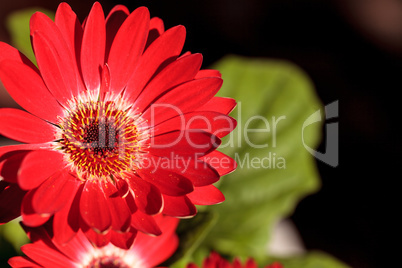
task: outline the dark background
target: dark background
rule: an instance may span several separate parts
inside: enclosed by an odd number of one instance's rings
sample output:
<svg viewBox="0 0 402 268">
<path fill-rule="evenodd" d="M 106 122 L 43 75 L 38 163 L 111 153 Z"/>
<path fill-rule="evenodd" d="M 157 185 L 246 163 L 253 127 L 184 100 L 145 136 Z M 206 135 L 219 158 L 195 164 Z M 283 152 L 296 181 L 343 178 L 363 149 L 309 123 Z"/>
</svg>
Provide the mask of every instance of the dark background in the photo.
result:
<svg viewBox="0 0 402 268">
<path fill-rule="evenodd" d="M 399 174 L 401 145 L 399 127 L 399 91 L 401 87 L 402 55 L 402 3 L 396 0 L 335 0 L 331 1 L 315 0 L 248 0 L 158 1 L 110 1 L 101 1 L 106 13 L 116 4 L 125 4 L 131 11 L 136 7 L 142 5 L 149 7 L 152 16 L 158 16 L 164 20 L 166 29 L 182 23 L 188 29 L 185 50 L 204 53 L 204 68 L 227 54 L 236 54 L 248 56 L 286 59 L 295 63 L 305 70 L 313 80 L 319 96 L 325 105 L 339 99 L 340 111 L 338 120 L 340 129 L 340 163 L 336 169 L 319 162 L 318 165 L 322 180 L 322 188 L 320 192 L 304 199 L 299 205 L 291 218 L 295 223 L 307 248 L 324 250 L 354 267 L 397 267 L 395 255 L 399 234 L 396 216 L 400 210 L 396 210 Z M 11 11 L 30 6 L 40 6 L 56 10 L 58 1 L 28 1 L 14 0 L 0 3 L 0 26 L 4 24 L 4 18 Z M 93 1 L 68 1 L 82 21 L 90 9 Z M 0 106 L 11 105 L 0 89 Z M 0 40 L 9 41 L 5 27 L 0 28 Z M 324 143 L 319 148 L 324 152 Z"/>
</svg>

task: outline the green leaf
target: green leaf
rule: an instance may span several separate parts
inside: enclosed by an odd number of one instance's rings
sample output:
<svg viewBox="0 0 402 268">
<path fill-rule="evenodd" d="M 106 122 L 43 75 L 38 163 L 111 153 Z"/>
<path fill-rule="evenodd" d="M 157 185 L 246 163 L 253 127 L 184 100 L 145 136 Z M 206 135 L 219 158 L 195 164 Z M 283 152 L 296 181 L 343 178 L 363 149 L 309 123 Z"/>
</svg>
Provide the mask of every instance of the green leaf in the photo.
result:
<svg viewBox="0 0 402 268">
<path fill-rule="evenodd" d="M 227 199 L 224 203 L 206 208 L 218 214 L 217 222 L 205 239 L 200 250 L 211 249 L 230 256 L 251 257 L 262 259 L 267 254 L 266 246 L 270 238 L 270 231 L 277 220 L 290 215 L 301 198 L 318 190 L 320 182 L 313 156 L 303 146 L 302 133 L 304 121 L 317 110 L 322 108 L 314 91 L 313 85 L 305 73 L 291 63 L 275 60 L 250 59 L 232 56 L 223 59 L 214 68 L 221 71 L 224 81 L 220 95 L 235 98 L 238 102 L 238 107 L 230 114 L 238 120 L 238 127 L 222 141 L 223 152 L 235 158 L 238 164 L 237 170 L 221 179 L 219 187 Z M 314 149 L 320 141 L 321 123 L 309 125 L 304 131 L 304 143 Z"/>
<path fill-rule="evenodd" d="M 289 268 L 301 268 L 299 267 L 308 268 L 348 268 L 349 266 L 322 252 L 309 252 L 307 254 L 289 259 L 278 260 L 283 264 L 284 267 Z"/>
<path fill-rule="evenodd" d="M 193 255 L 196 249 L 197 249 L 204 239 L 216 221 L 216 217 L 215 213 L 211 212 L 199 212 L 195 217 L 190 220 L 181 220 L 176 232 L 178 235 L 180 240 L 178 248 L 173 256 L 169 258 L 169 260 L 161 265 L 161 267 L 167 267 L 176 268 L 185 267 L 187 263 L 196 261 L 194 259 L 203 259 L 209 252 L 202 253 L 198 252 L 199 257 Z"/>
<path fill-rule="evenodd" d="M 6 23 L 7 28 L 11 36 L 11 41 L 13 45 L 25 55 L 34 63 L 36 64 L 34 53 L 33 53 L 30 41 L 30 33 L 29 24 L 30 18 L 34 13 L 38 11 L 43 13 L 50 17 L 50 18 L 54 19 L 54 12 L 40 8 L 31 8 L 27 9 L 19 10 L 10 14 L 7 18 Z"/>
<path fill-rule="evenodd" d="M 29 242 L 29 240 L 26 234 L 19 223 L 19 220 L 14 220 L 5 224 L 0 226 L 0 237 L 2 237 L 5 241 L 5 243 L 8 243 L 13 246 L 14 250 L 19 253 L 21 254 L 21 252 L 20 247 L 25 244 Z M 2 245 L 0 245 L 0 248 L 2 248 Z"/>
</svg>

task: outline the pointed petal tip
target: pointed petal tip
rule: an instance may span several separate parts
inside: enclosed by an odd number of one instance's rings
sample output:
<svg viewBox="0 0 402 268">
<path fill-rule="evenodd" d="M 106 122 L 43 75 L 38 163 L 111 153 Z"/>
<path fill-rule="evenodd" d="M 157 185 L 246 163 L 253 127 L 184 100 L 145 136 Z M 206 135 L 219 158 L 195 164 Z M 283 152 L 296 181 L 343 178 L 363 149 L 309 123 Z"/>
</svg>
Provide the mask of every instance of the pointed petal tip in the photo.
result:
<svg viewBox="0 0 402 268">
<path fill-rule="evenodd" d="M 61 9 L 67 9 L 71 10 L 71 6 L 67 3 L 65 2 L 61 2 L 58 7 L 57 10 L 58 11 Z"/>
<path fill-rule="evenodd" d="M 49 21 L 49 20 L 53 22 L 47 15 L 42 12 L 38 11 L 36 11 L 31 17 L 29 23 L 31 36 L 36 30 L 40 30 L 39 27 L 44 25 L 40 22 L 43 21 Z"/>
<path fill-rule="evenodd" d="M 188 55 L 188 57 L 192 57 L 190 56 L 195 57 L 199 62 L 200 60 L 202 64 L 203 59 L 203 55 L 200 53 L 196 53 Z"/>
<path fill-rule="evenodd" d="M 162 33 L 164 32 L 164 24 L 162 19 L 158 17 L 153 17 L 150 22 L 150 29 L 156 29 Z"/>
<path fill-rule="evenodd" d="M 183 41 L 184 42 L 186 35 L 186 30 L 185 26 L 181 25 L 176 25 L 178 26 L 175 26 L 167 30 L 168 31 L 172 31 L 175 36 L 179 36 L 182 37 Z"/>
<path fill-rule="evenodd" d="M 130 13 L 127 7 L 123 5 L 119 4 L 121 5 L 117 5 L 112 8 L 108 15 L 108 18 L 110 18 L 114 13 L 118 12 L 122 12 L 126 14 L 127 15 L 131 14 Z"/>
<path fill-rule="evenodd" d="M 145 12 L 149 14 L 150 13 L 148 8 L 145 6 L 141 6 L 137 8 L 132 12 L 136 11 L 139 12 Z"/>
<path fill-rule="evenodd" d="M 102 5 L 99 3 L 101 2 L 95 1 L 93 5 L 92 4 L 92 8 L 101 8 L 102 10 Z"/>
<path fill-rule="evenodd" d="M 80 200 L 80 211 L 81 217 L 86 224 L 92 229 L 99 233 L 104 233 L 109 231 L 112 226 L 112 216 L 110 212 L 109 206 L 104 192 L 101 186 L 98 182 L 87 181 L 84 186 Z"/>
</svg>

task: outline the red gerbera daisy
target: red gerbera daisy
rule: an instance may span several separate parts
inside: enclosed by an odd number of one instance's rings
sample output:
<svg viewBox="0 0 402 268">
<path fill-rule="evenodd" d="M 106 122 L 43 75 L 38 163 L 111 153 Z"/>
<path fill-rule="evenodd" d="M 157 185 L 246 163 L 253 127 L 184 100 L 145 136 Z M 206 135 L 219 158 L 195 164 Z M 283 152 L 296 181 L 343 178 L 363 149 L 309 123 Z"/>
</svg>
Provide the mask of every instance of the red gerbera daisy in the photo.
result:
<svg viewBox="0 0 402 268">
<path fill-rule="evenodd" d="M 226 115 L 236 106 L 233 99 L 214 97 L 222 83 L 219 72 L 214 70 L 200 70 L 202 59 L 200 54 L 186 53 L 180 56 L 185 38 L 185 27 L 177 26 L 164 31 L 163 22 L 158 18 L 150 19 L 148 9 L 142 6 L 131 13 L 123 6 L 116 6 L 106 18 L 99 3 L 95 3 L 83 25 L 67 3 L 62 3 L 57 10 L 54 22 L 42 13 L 34 13 L 30 22 L 32 43 L 39 69 L 17 50 L 4 43 L 0 43 L 0 78 L 8 92 L 27 112 L 8 108 L 0 109 L 0 134 L 24 143 L 0 148 L 0 223 L 21 214 L 24 225 L 33 227 L 41 225 L 53 217 L 55 238 L 65 243 L 80 229 L 98 246 L 107 245 L 113 232 L 129 241 L 135 236 L 136 230 L 157 235 L 161 233 L 152 216 L 159 213 L 177 217 L 188 217 L 197 214 L 194 204 L 207 205 L 223 202 L 224 196 L 212 184 L 222 176 L 235 169 L 236 164 L 232 159 L 215 150 L 220 144 L 220 138 L 234 130 L 237 121 Z"/>
<path fill-rule="evenodd" d="M 179 220 L 171 217 L 157 217 L 157 220 L 164 234 L 156 237 L 152 237 L 148 235 L 139 234 L 131 248 L 126 250 L 117 247 L 110 243 L 101 248 L 94 247 L 82 232 L 78 232 L 68 243 L 61 245 L 51 239 L 48 229 L 42 226 L 37 228 L 27 228 L 27 231 L 33 243 L 25 245 L 21 248 L 27 257 L 14 257 L 9 260 L 9 264 L 13 267 L 36 267 L 81 268 L 139 268 L 154 267 L 164 261 L 172 255 L 178 246 L 178 239 L 175 230 Z"/>
<path fill-rule="evenodd" d="M 212 252 L 209 257 L 208 257 L 203 261 L 202 268 L 258 268 L 258 266 L 254 259 L 250 258 L 243 265 L 239 259 L 235 258 L 232 263 L 231 263 L 223 258 L 217 253 L 216 252 Z M 280 263 L 276 262 L 271 264 L 264 267 L 265 268 L 283 268 L 283 267 Z M 198 268 L 198 266 L 192 263 L 187 265 L 187 268 Z"/>
</svg>

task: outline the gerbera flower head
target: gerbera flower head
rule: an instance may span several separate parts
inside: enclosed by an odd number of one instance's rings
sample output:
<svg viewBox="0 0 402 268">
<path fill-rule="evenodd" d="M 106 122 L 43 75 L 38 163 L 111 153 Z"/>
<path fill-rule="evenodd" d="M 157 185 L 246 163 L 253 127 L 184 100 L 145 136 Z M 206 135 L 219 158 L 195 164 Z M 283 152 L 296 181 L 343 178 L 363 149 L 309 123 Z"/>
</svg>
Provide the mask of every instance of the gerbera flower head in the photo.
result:
<svg viewBox="0 0 402 268">
<path fill-rule="evenodd" d="M 82 25 L 68 4 L 60 3 L 54 21 L 41 13 L 34 13 L 30 22 L 32 44 L 38 64 L 38 68 L 16 49 L 4 43 L 0 43 L 0 78 L 8 92 L 26 111 L 7 108 L 0 109 L 0 133 L 24 144 L 0 147 L 0 224 L 22 214 L 22 222 L 29 227 L 40 226 L 52 218 L 55 238 L 64 243 L 80 230 L 96 245 L 103 246 L 111 242 L 122 247 L 129 247 L 137 231 L 157 235 L 161 232 L 152 216 L 160 213 L 176 217 L 190 217 L 196 214 L 196 205 L 210 205 L 224 201 L 222 193 L 212 185 L 222 176 L 234 170 L 236 165 L 232 159 L 216 150 L 221 138 L 235 129 L 236 121 L 228 115 L 235 105 L 234 99 L 214 97 L 222 83 L 220 72 L 213 70 L 200 70 L 202 59 L 201 54 L 181 53 L 185 38 L 185 29 L 182 25 L 165 30 L 161 19 L 150 17 L 148 8 L 140 7 L 130 13 L 125 6 L 117 5 L 105 19 L 101 5 L 96 2 Z M 126 243 L 116 243 L 111 234 L 125 238 Z"/>
<path fill-rule="evenodd" d="M 51 267 L 104 268 L 141 268 L 154 267 L 166 260 L 174 253 L 178 245 L 178 238 L 175 232 L 179 219 L 169 217 L 163 217 L 157 216 L 157 220 L 163 232 L 161 236 L 154 237 L 140 233 L 130 249 L 122 249 L 110 243 L 101 248 L 95 247 L 90 243 L 85 235 L 80 231 L 68 242 L 62 245 L 51 239 L 52 228 L 46 228 L 42 226 L 35 228 L 25 227 L 32 243 L 25 245 L 21 248 L 26 256 L 22 257 L 20 256 L 11 258 L 8 263 L 13 267 Z"/>
<path fill-rule="evenodd" d="M 250 258 L 249 258 L 243 265 L 239 259 L 240 258 L 236 258 L 231 262 L 221 257 L 218 253 L 214 252 L 211 252 L 210 256 L 209 256 L 203 261 L 202 266 L 201 268 L 258 268 L 258 266 L 254 259 Z M 276 262 L 272 263 L 272 264 L 264 266 L 264 268 L 284 268 L 280 263 Z M 198 268 L 197 264 L 191 263 L 187 265 L 187 268 Z"/>
</svg>

